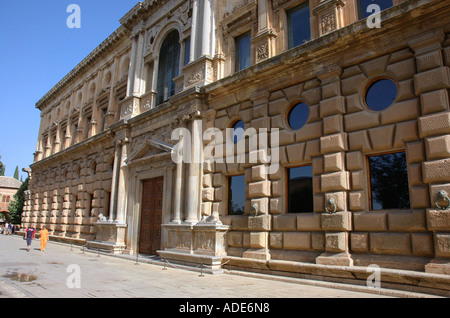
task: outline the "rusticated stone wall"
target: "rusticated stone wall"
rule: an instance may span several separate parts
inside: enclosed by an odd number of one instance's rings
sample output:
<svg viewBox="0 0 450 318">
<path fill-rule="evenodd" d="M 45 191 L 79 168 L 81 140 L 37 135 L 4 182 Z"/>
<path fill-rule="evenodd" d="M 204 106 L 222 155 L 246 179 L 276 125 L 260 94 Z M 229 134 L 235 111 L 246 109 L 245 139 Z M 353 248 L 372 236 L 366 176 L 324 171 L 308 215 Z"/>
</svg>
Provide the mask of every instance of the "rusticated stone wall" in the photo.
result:
<svg viewBox="0 0 450 318">
<path fill-rule="evenodd" d="M 450 274 L 450 213 L 438 207 L 449 203 L 437 195 L 441 191 L 450 192 L 450 114 L 448 97 L 450 86 L 450 29 L 447 21 L 450 8 L 444 2 L 429 0 L 394 0 L 394 7 L 384 11 L 381 29 L 368 28 L 365 20 L 358 20 L 356 1 L 310 1 L 311 40 L 288 50 L 287 11 L 305 2 L 298 0 L 217 2 L 217 7 L 191 6 L 191 2 L 181 1 L 147 1 L 138 4 L 121 21 L 122 27 L 84 61 L 38 103 L 42 116 L 35 161 L 22 224 L 47 225 L 53 237 L 94 242 L 103 247 L 120 242 L 119 252 L 138 253 L 143 179 L 164 177 L 163 222 L 170 226 L 191 224 L 219 217 L 229 231 L 224 235 L 227 254 L 246 267 L 265 268 L 270 260 L 276 260 L 331 265 L 376 265 Z M 171 159 L 171 131 L 182 126 L 195 135 L 199 129 L 216 128 L 225 136 L 236 120 L 243 120 L 246 129 L 279 131 L 279 170 L 266 174 L 270 164 L 261 160 L 252 163 L 248 159 L 253 154 L 246 149 L 245 162 L 204 162 L 195 166 L 190 163 L 174 163 Z M 398 152 L 406 153 L 410 209 L 371 210 L 368 156 Z M 160 46 L 171 31 L 179 32 L 182 57 L 190 45 L 187 65 L 180 66 L 175 94 L 162 104 L 155 105 Z M 311 164 L 313 177 L 313 209 L 304 213 L 287 213 L 287 169 Z M 392 79 L 398 88 L 395 102 L 383 111 L 372 111 L 364 104 L 364 94 L 372 81 L 384 78 Z M 245 175 L 245 215 L 228 216 L 228 177 Z M 251 34 L 251 67 L 235 73 L 235 37 L 247 32 Z M 296 131 L 288 127 L 287 118 L 291 106 L 300 102 L 308 104 L 309 116 L 306 125 Z M 163 230 L 161 250 L 169 240 L 167 231 Z M 278 271 L 296 268 L 278 263 Z M 103 232 L 97 237 L 95 222 Z M 336 210 L 328 210 L 332 198 Z M 216 32 L 213 41 L 207 32 Z"/>
<path fill-rule="evenodd" d="M 449 141 L 450 123 L 448 91 L 450 84 L 449 34 L 439 27 L 435 28 L 431 26 L 426 32 L 403 27 L 403 36 L 394 31 L 382 33 L 384 37 L 397 39 L 398 43 L 384 47 L 371 45 L 382 41 L 380 37 L 353 42 L 346 38 L 354 49 L 354 54 L 336 44 L 335 51 L 340 58 L 324 57 L 309 49 L 309 57 L 318 67 L 290 64 L 288 69 L 282 68 L 272 73 L 254 69 L 235 76 L 241 87 L 234 86 L 231 81 L 222 80 L 227 90 L 221 88 L 220 83 L 206 90 L 210 94 L 209 107 L 214 110 L 214 126 L 225 132 L 237 120 L 243 120 L 246 128 L 278 128 L 280 132 L 280 168 L 277 173 L 268 175 L 261 174 L 266 165 L 259 163 L 217 163 L 204 165 L 202 212 L 218 211 L 223 222 L 231 226 L 231 230 L 227 235 L 228 255 L 245 259 L 286 260 L 335 265 L 362 265 L 377 264 L 383 267 L 423 270 L 448 273 L 447 267 L 436 270 L 435 262 L 449 262 L 449 210 L 440 210 L 434 205 L 440 190 L 449 191 L 450 152 Z M 386 154 L 394 151 L 405 151 L 406 155 L 410 200 L 410 209 L 370 210 L 367 155 Z M 287 168 L 311 164 L 313 172 L 314 209 L 308 213 L 287 213 Z M 390 78 L 397 84 L 397 96 L 394 104 L 382 111 L 369 110 L 363 101 L 365 89 L 376 78 Z M 245 175 L 246 189 L 245 216 L 228 216 L 227 178 L 239 174 Z M 288 127 L 286 120 L 289 107 L 298 101 L 308 104 L 310 112 L 307 124 L 295 132 Z M 358 58 L 356 54 L 365 52 L 361 44 L 365 40 L 370 41 L 371 58 Z M 325 209 L 331 197 L 336 205 L 336 214 L 327 214 Z M 260 216 L 250 216 L 254 203 L 259 207 Z M 248 262 L 245 266 L 258 268 L 264 265 Z"/>
<path fill-rule="evenodd" d="M 62 159 L 58 163 L 50 162 L 43 162 L 38 166 L 39 170 L 33 176 L 32 187 L 25 204 L 22 222 L 23 226 L 35 225 L 36 230 L 46 226 L 51 236 L 70 239 L 79 239 L 83 242 L 95 237 L 94 223 L 98 221 L 100 215 L 108 217 L 109 213 L 108 209 L 109 205 L 112 174 L 112 166 L 114 158 L 114 148 L 109 140 L 103 140 L 104 144 L 90 147 L 90 153 L 72 153 L 70 157 L 61 155 Z"/>
</svg>

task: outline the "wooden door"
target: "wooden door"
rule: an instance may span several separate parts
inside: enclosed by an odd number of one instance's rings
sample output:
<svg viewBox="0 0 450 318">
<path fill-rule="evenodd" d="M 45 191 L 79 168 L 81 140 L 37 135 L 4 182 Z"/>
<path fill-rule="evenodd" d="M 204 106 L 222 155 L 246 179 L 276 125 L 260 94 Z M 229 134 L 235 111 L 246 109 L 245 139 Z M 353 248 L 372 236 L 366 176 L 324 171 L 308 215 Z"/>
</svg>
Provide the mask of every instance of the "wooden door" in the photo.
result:
<svg viewBox="0 0 450 318">
<path fill-rule="evenodd" d="M 139 246 L 139 253 L 146 254 L 155 255 L 157 250 L 159 250 L 161 245 L 161 234 L 162 212 L 163 190 L 163 177 L 152 179 L 143 181 L 143 191 L 141 209 L 140 237 Z"/>
</svg>

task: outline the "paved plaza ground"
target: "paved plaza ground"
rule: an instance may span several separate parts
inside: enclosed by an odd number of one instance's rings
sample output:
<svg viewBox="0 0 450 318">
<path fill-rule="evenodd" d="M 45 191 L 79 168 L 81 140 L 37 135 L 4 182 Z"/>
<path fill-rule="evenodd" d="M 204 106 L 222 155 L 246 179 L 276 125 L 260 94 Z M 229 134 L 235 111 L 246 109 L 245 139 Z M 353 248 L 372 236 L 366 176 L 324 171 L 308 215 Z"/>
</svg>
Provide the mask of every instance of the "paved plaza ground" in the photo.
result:
<svg viewBox="0 0 450 318">
<path fill-rule="evenodd" d="M 91 251 L 83 251 L 80 247 L 49 241 L 46 251 L 40 252 L 38 240 L 33 241 L 30 253 L 26 249 L 26 242 L 19 236 L 8 236 L 0 235 L 0 298 L 160 298 L 193 299 L 213 298 L 230 299 L 244 298 L 252 300 L 274 298 L 282 299 L 291 298 L 357 298 L 404 297 L 425 296 L 423 295 L 394 291 L 364 292 L 363 286 L 356 290 L 343 289 L 340 285 L 322 282 L 320 286 L 305 280 L 293 279 L 283 281 L 270 275 L 271 279 L 263 278 L 257 276 L 249 277 L 232 271 L 216 275 L 202 275 L 198 272 L 146 263 L 142 260 L 138 263 L 132 259 L 110 256 Z"/>
</svg>

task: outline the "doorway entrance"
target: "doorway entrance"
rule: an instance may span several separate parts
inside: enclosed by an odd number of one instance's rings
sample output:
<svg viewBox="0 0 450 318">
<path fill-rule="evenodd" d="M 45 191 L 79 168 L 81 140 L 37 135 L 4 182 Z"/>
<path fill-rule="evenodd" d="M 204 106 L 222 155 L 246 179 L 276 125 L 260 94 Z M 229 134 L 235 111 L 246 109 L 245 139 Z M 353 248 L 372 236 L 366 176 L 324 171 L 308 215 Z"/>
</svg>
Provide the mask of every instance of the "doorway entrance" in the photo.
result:
<svg viewBox="0 0 450 318">
<path fill-rule="evenodd" d="M 162 213 L 163 192 L 164 184 L 164 180 L 163 176 L 158 178 L 143 180 L 143 189 L 141 209 L 140 235 L 139 246 L 139 253 L 153 255 L 158 254 L 155 252 L 161 248 L 161 235 Z"/>
</svg>

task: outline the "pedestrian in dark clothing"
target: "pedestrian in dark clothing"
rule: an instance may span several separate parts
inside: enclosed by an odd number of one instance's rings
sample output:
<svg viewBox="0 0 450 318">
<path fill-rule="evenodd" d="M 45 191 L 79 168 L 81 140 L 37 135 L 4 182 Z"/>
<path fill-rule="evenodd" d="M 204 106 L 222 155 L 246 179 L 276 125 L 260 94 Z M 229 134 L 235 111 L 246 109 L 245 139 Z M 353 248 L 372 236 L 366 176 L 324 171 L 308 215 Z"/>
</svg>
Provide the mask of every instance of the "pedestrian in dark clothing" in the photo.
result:
<svg viewBox="0 0 450 318">
<path fill-rule="evenodd" d="M 27 242 L 27 250 L 29 253 L 30 249 L 31 243 L 34 238 L 36 231 L 32 224 L 31 226 L 26 229 L 25 234 L 25 238 Z"/>
</svg>

